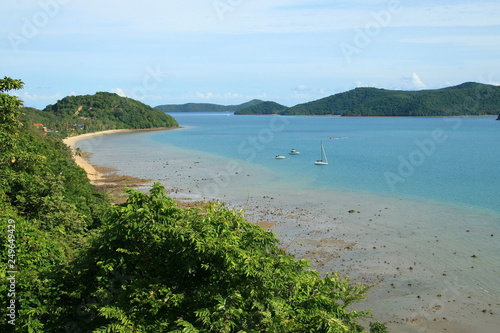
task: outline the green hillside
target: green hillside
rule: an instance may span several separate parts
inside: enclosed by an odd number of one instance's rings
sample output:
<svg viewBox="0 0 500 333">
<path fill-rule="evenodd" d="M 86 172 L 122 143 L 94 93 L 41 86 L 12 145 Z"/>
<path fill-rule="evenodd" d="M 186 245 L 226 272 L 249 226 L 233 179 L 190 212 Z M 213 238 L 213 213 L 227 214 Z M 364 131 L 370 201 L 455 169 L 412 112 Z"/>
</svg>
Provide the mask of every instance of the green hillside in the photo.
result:
<svg viewBox="0 0 500 333">
<path fill-rule="evenodd" d="M 471 115 L 496 115 L 500 109 L 500 87 L 496 86 L 469 82 L 457 86 L 434 90 L 406 91 L 390 90 L 371 88 L 359 88 L 311 102 L 297 105 L 287 110 L 282 114 L 291 115 L 331 115 L 354 116 L 448 116 Z"/>
<path fill-rule="evenodd" d="M 263 103 L 262 100 L 255 99 L 248 102 L 242 104 L 236 105 L 223 105 L 204 103 L 193 103 L 169 105 L 161 105 L 154 107 L 157 109 L 164 112 L 235 112 L 245 108 Z"/>
<path fill-rule="evenodd" d="M 126 97 L 121 97 L 113 93 L 99 92 L 93 95 L 68 96 L 62 99 L 53 105 L 49 105 L 43 110 L 38 110 L 31 108 L 22 109 L 31 123 L 38 123 L 42 124 L 49 130 L 57 131 L 69 135 L 113 129 L 140 129 L 170 127 L 175 127 L 179 125 L 173 117 L 140 102 Z"/>
<path fill-rule="evenodd" d="M 237 115 L 243 115 L 264 114 L 279 114 L 285 111 L 288 108 L 285 106 L 271 101 L 267 101 L 262 103 L 244 108 L 234 113 Z"/>
</svg>

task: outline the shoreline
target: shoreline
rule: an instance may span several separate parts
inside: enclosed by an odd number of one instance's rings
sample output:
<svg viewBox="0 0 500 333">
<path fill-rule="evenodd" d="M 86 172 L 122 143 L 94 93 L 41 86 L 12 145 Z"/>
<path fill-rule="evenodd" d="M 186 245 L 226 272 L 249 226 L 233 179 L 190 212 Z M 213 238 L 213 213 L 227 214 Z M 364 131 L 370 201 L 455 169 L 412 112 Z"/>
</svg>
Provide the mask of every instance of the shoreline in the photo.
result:
<svg viewBox="0 0 500 333">
<path fill-rule="evenodd" d="M 76 144 L 80 141 L 96 137 L 113 134 L 120 133 L 134 132 L 149 131 L 163 131 L 181 129 L 185 127 L 162 127 L 158 128 L 136 129 L 119 129 L 107 130 L 96 132 L 87 133 L 74 136 L 67 137 L 62 140 L 68 146 L 74 151 Z"/>
<path fill-rule="evenodd" d="M 272 116 L 295 117 L 325 117 L 348 118 L 463 118 L 486 117 L 499 117 L 495 114 L 493 115 L 451 115 L 419 116 L 407 116 L 403 115 L 389 116 L 374 116 L 376 115 L 370 116 L 349 116 L 326 114 L 322 115 L 318 114 L 312 114 L 310 115 L 304 114 L 248 114 L 233 114 L 236 116 Z"/>
<path fill-rule="evenodd" d="M 91 184 L 96 186 L 113 185 L 117 183 L 104 181 L 107 177 L 104 173 L 97 170 L 95 166 L 90 163 L 86 158 L 76 154 L 76 144 L 81 141 L 112 134 L 148 131 L 163 131 L 181 129 L 184 127 L 164 127 L 160 128 L 140 129 L 118 129 L 87 133 L 69 137 L 62 139 L 62 142 L 68 146 L 71 150 L 73 159 L 78 166 L 84 169 Z"/>
</svg>

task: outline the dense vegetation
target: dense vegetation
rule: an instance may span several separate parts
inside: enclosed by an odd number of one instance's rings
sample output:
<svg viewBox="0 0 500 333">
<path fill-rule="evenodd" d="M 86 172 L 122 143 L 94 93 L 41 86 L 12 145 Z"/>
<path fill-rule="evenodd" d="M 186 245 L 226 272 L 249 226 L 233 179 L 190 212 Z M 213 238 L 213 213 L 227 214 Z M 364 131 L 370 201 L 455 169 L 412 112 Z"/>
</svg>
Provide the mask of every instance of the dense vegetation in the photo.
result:
<svg viewBox="0 0 500 333">
<path fill-rule="evenodd" d="M 31 123 L 38 123 L 42 124 L 49 130 L 58 131 L 66 135 L 70 135 L 112 129 L 142 129 L 166 127 L 174 127 L 179 125 L 173 117 L 133 99 L 118 96 L 117 94 L 104 92 L 99 92 L 93 95 L 68 96 L 62 99 L 53 105 L 49 105 L 42 111 L 31 108 L 27 108 L 23 109 L 26 119 Z"/>
<path fill-rule="evenodd" d="M 163 187 L 156 183 L 148 194 L 129 189 L 127 203 L 112 206 L 104 195 L 91 186 L 84 172 L 73 163 L 68 148 L 54 137 L 44 135 L 29 124 L 21 122 L 20 100 L 3 92 L 23 87 L 22 81 L 5 78 L 0 83 L 0 219 L 4 232 L 0 264 L 0 301 L 5 312 L 0 331 L 33 332 L 345 332 L 359 332 L 363 330 L 357 321 L 369 318 L 367 312 L 349 311 L 349 305 L 363 298 L 366 287 L 352 283 L 333 274 L 323 278 L 309 269 L 306 261 L 298 260 L 278 248 L 279 242 L 272 234 L 245 221 L 241 212 L 232 211 L 220 204 L 211 204 L 206 208 L 181 209 L 166 195 Z M 377 323 L 370 323 L 371 332 L 385 333 L 385 327 Z"/>
<path fill-rule="evenodd" d="M 236 112 L 234 113 L 237 115 L 248 115 L 259 114 L 263 115 L 264 114 L 279 114 L 285 111 L 288 108 L 285 106 L 271 101 L 267 101 L 253 106 L 247 107 Z"/>
<path fill-rule="evenodd" d="M 157 109 L 164 112 L 235 112 L 245 108 L 263 103 L 263 101 L 255 99 L 248 102 L 238 105 L 223 105 L 204 103 L 190 103 L 178 105 L 161 105 L 154 107 Z"/>
<path fill-rule="evenodd" d="M 457 86 L 434 90 L 408 91 L 389 90 L 372 88 L 357 88 L 347 92 L 341 93 L 318 100 L 294 106 L 278 113 L 285 115 L 326 115 L 349 116 L 431 116 L 496 115 L 500 109 L 500 87 L 496 86 L 469 82 Z M 269 111 L 264 108 L 260 109 L 254 108 L 251 114 L 265 114 Z"/>
<path fill-rule="evenodd" d="M 8 332 L 15 327 L 7 322 L 15 319 L 17 332 L 43 332 L 42 325 L 44 318 L 52 314 L 54 304 L 58 299 L 58 292 L 56 282 L 51 276 L 74 257 L 76 249 L 80 247 L 86 238 L 93 234 L 102 223 L 101 218 L 110 207 L 106 196 L 97 192 L 90 184 L 84 171 L 73 163 L 69 149 L 60 140 L 50 136 L 45 136 L 33 127 L 19 120 L 21 102 L 15 97 L 4 94 L 5 91 L 22 88 L 23 82 L 6 78 L 0 81 L 0 221 L 3 230 L 0 266 L 0 297 L 3 311 L 0 331 Z M 6 311 L 7 305 L 15 307 L 15 317 L 8 317 L 10 310 Z M 12 289 L 12 276 L 14 276 L 15 289 Z M 18 273 L 6 273 L 12 271 Z"/>
</svg>

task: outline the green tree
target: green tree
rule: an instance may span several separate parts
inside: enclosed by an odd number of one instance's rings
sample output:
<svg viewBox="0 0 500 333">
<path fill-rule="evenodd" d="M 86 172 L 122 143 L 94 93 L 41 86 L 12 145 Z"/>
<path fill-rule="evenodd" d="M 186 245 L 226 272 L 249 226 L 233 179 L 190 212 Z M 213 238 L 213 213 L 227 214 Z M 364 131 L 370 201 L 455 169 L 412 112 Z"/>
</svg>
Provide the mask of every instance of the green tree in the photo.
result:
<svg viewBox="0 0 500 333">
<path fill-rule="evenodd" d="M 172 117 L 159 110 L 132 99 L 105 92 L 99 92 L 93 95 L 67 96 L 56 103 L 52 105 L 48 105 L 44 110 L 27 110 L 30 117 L 44 123 L 48 127 L 58 131 L 66 136 L 103 130 L 116 129 L 138 129 L 168 127 L 174 127 L 178 126 L 177 121 Z"/>
<path fill-rule="evenodd" d="M 57 310 L 65 320 L 58 320 L 59 323 L 70 322 L 73 328 L 88 332 L 316 332 L 362 332 L 362 327 L 357 324 L 357 319 L 368 317 L 367 312 L 348 311 L 349 304 L 363 298 L 366 287 L 352 283 L 333 274 L 321 279 L 317 272 L 309 270 L 307 261 L 296 259 L 278 248 L 278 241 L 273 234 L 244 220 L 242 213 L 228 209 L 220 204 L 210 204 L 203 213 L 198 209 L 180 209 L 171 198 L 165 196 L 163 187 L 155 183 L 149 195 L 129 189 L 127 202 L 113 208 L 102 233 L 92 242 L 91 246 L 68 267 L 62 284 L 67 293 L 60 301 L 66 306 Z"/>
<path fill-rule="evenodd" d="M 7 221 L 11 220 L 15 221 L 15 231 L 7 238 L 7 232 L 3 233 L 1 249 L 2 259 L 0 263 L 0 303 L 4 305 L 14 299 L 16 303 L 16 330 L 20 332 L 43 332 L 46 322 L 57 302 L 59 291 L 55 283 L 58 270 L 71 259 L 87 237 L 91 236 L 100 225 L 100 220 L 110 206 L 104 195 L 97 193 L 88 180 L 84 171 L 73 163 L 69 149 L 59 140 L 44 135 L 29 124 L 23 122 L 19 108 L 23 103 L 16 97 L 2 93 L 14 87 L 18 89 L 22 87 L 22 81 L 5 78 L 0 83 L 2 94 L 0 98 L 0 221 L 2 230 L 7 230 Z M 16 296 L 11 298 L 6 291 L 7 281 L 6 271 L 16 271 Z M 6 332 L 13 327 L 2 320 L 0 331 Z M 15 242 L 15 253 L 9 252 L 9 239 Z M 6 258 L 10 258 L 14 262 L 7 262 Z"/>
<path fill-rule="evenodd" d="M 14 163 L 16 159 L 15 151 L 17 142 L 19 137 L 19 130 L 22 126 L 22 122 L 18 119 L 21 114 L 19 110 L 22 106 L 22 101 L 15 96 L 8 95 L 5 92 L 12 90 L 18 90 L 23 88 L 24 84 L 21 80 L 17 80 L 6 77 L 4 79 L 0 79 L 0 164 L 5 164 Z"/>
</svg>

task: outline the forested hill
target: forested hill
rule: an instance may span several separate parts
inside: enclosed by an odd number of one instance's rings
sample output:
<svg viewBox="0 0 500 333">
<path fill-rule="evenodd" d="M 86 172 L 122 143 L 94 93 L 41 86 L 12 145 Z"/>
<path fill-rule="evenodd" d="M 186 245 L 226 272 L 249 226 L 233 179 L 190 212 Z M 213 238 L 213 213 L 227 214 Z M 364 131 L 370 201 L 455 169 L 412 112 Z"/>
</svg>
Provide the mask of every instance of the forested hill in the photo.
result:
<svg viewBox="0 0 500 333">
<path fill-rule="evenodd" d="M 327 97 L 322 99 L 294 106 L 283 111 L 282 115 L 330 115 L 353 116 L 448 116 L 471 115 L 497 115 L 500 109 L 500 87 L 496 86 L 469 82 L 456 86 L 433 90 L 409 91 L 389 90 L 373 88 L 359 88 Z"/>
<path fill-rule="evenodd" d="M 236 112 L 234 113 L 237 115 L 243 115 L 264 114 L 279 114 L 285 111 L 288 108 L 285 106 L 272 101 L 268 101 L 259 104 L 247 107 Z"/>
<path fill-rule="evenodd" d="M 91 95 L 69 96 L 60 100 L 55 104 L 47 106 L 44 110 L 28 109 L 23 110 L 27 115 L 32 123 L 41 123 L 50 130 L 65 132 L 68 134 L 77 134 L 81 133 L 112 129 L 139 129 L 169 127 L 174 127 L 178 126 L 177 121 L 171 116 L 138 101 L 111 93 L 101 92 Z"/>
<path fill-rule="evenodd" d="M 249 107 L 263 103 L 262 100 L 255 99 L 248 102 L 242 104 L 236 105 L 223 105 L 204 103 L 191 103 L 183 104 L 161 105 L 154 107 L 160 111 L 167 112 L 235 112 L 245 108 Z"/>
<path fill-rule="evenodd" d="M 452 87 L 434 90 L 408 91 L 389 90 L 372 88 L 359 88 L 343 93 L 338 94 L 315 101 L 295 106 L 287 110 L 284 114 L 291 115 L 331 115 L 354 116 L 448 116 L 471 115 L 496 115 L 500 109 L 500 87 L 470 82 Z"/>
</svg>

